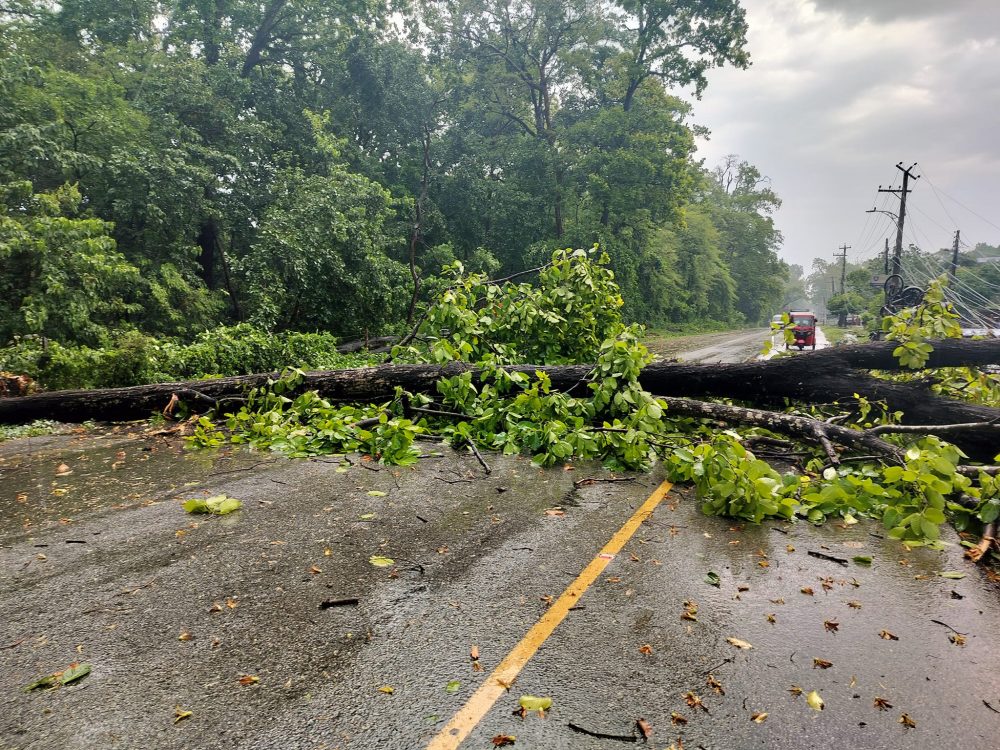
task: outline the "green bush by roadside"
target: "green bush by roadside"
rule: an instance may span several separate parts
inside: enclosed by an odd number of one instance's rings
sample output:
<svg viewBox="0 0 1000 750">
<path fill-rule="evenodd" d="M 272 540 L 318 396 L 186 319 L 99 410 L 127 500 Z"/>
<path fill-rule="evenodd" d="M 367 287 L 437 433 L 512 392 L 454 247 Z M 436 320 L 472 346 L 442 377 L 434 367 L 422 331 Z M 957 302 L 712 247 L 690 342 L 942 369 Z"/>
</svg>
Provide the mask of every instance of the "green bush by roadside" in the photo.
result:
<svg viewBox="0 0 1000 750">
<path fill-rule="evenodd" d="M 204 331 L 189 345 L 170 339 L 159 339 L 134 331 L 120 332 L 109 338 L 102 347 L 66 346 L 51 340 L 44 342 L 39 337 L 22 337 L 0 350 L 0 370 L 28 375 L 46 389 L 121 387 L 151 383 L 276 371 L 291 366 L 307 369 L 337 369 L 370 365 L 380 360 L 381 356 L 364 353 L 343 355 L 336 351 L 337 338 L 327 333 L 286 332 L 271 334 L 247 323 Z"/>
</svg>

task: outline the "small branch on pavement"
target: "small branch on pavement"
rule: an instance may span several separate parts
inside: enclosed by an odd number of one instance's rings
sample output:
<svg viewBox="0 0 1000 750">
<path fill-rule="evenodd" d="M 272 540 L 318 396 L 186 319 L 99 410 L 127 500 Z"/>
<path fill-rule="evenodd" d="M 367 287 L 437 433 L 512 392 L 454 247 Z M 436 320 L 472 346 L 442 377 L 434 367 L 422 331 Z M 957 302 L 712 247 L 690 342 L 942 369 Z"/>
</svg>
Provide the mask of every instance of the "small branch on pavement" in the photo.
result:
<svg viewBox="0 0 1000 750">
<path fill-rule="evenodd" d="M 819 552 L 809 550 L 807 553 L 808 555 L 816 558 L 834 562 L 846 567 L 849 565 L 848 560 L 844 558 L 840 558 Z"/>
<path fill-rule="evenodd" d="M 940 625 L 947 628 L 956 634 L 964 636 L 969 634 L 957 630 L 951 626 L 944 622 L 936 619 L 931 619 L 932 623 Z"/>
<path fill-rule="evenodd" d="M 487 476 L 491 475 L 492 470 L 485 460 L 472 440 L 468 440 L 467 443 L 473 453 L 483 468 Z"/>
<path fill-rule="evenodd" d="M 572 482 L 573 486 L 578 489 L 584 486 L 588 486 L 597 483 L 631 482 L 636 481 L 637 477 L 617 477 L 603 478 L 589 477 Z"/>
<path fill-rule="evenodd" d="M 635 743 L 639 741 L 635 735 L 625 735 L 611 734 L 590 730 L 578 725 L 573 722 L 569 722 L 567 726 L 571 730 L 594 738 L 601 739 Z"/>
<path fill-rule="evenodd" d="M 965 557 L 975 563 L 979 563 L 989 550 L 990 546 L 996 542 L 996 522 L 990 522 L 985 526 L 981 540 L 976 546 L 966 550 Z"/>
</svg>

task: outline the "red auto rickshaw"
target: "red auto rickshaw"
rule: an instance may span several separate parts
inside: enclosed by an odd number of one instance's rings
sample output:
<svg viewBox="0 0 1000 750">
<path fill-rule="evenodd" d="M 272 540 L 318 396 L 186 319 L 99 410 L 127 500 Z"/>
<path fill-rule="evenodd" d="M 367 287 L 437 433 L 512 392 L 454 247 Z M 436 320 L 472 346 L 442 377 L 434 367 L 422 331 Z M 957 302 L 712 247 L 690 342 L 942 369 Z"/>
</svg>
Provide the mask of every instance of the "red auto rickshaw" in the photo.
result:
<svg viewBox="0 0 1000 750">
<path fill-rule="evenodd" d="M 800 351 L 808 346 L 815 351 L 816 345 L 816 316 L 811 312 L 791 312 L 789 315 L 792 327 L 792 331 L 794 336 L 794 344 L 786 344 L 786 349 L 793 345 L 797 347 Z"/>
</svg>

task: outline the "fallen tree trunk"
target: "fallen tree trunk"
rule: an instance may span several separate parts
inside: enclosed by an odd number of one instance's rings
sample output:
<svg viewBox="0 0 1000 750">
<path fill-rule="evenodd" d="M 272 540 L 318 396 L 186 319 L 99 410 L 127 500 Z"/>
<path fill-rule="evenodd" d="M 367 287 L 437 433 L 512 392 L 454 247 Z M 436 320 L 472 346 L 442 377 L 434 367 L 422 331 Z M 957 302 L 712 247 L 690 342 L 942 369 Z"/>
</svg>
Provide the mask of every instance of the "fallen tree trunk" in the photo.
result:
<svg viewBox="0 0 1000 750">
<path fill-rule="evenodd" d="M 1000 410 L 936 396 L 923 387 L 880 380 L 858 370 L 863 367 L 886 370 L 901 369 L 892 354 L 894 342 L 874 342 L 763 362 L 712 365 L 658 362 L 646 367 L 639 378 L 644 388 L 657 395 L 697 398 L 728 398 L 762 407 L 782 407 L 789 402 L 820 403 L 853 399 L 854 393 L 885 402 L 891 410 L 903 411 L 905 423 L 931 425 L 987 422 L 1000 419 Z M 179 383 L 169 383 L 113 389 L 47 392 L 30 396 L 0 399 L 0 423 L 21 423 L 37 419 L 68 421 L 140 419 L 163 409 L 175 393 L 195 404 L 240 398 L 248 388 L 263 385 L 277 374 L 272 373 Z M 444 365 L 383 365 L 377 367 L 307 373 L 302 388 L 316 390 L 331 400 L 351 402 L 380 402 L 392 397 L 397 386 L 414 393 L 435 393 L 437 380 L 477 368 L 461 362 Z M 951 340 L 936 342 L 928 367 L 973 366 L 1000 363 L 1000 340 L 971 341 Z M 528 373 L 543 371 L 550 377 L 553 389 L 585 394 L 590 365 L 518 366 L 506 369 Z M 972 429 L 948 435 L 950 440 L 980 457 L 997 451 L 993 432 Z"/>
</svg>

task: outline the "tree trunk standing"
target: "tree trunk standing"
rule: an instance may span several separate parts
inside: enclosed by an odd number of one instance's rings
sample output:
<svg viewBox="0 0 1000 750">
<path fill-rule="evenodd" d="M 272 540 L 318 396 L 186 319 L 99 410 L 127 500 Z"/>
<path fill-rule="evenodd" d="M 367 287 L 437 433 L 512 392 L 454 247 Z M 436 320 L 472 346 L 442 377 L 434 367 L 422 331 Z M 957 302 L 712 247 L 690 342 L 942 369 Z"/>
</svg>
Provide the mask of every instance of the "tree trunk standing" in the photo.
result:
<svg viewBox="0 0 1000 750">
<path fill-rule="evenodd" d="M 198 260 L 201 270 L 200 274 L 206 285 L 211 290 L 216 290 L 216 277 L 215 270 L 217 261 L 221 248 L 218 223 L 215 218 L 207 218 L 202 223 L 196 241 L 201 250 Z"/>
<path fill-rule="evenodd" d="M 411 276 L 413 283 L 413 289 L 407 315 L 407 325 L 412 325 L 420 290 L 420 277 L 416 267 L 416 251 L 417 245 L 422 239 L 422 232 L 423 206 L 427 198 L 430 164 L 429 157 L 432 131 L 426 123 L 422 127 L 423 133 L 422 140 L 423 162 L 419 195 L 415 203 L 415 218 L 409 245 L 409 263 Z"/>
<path fill-rule="evenodd" d="M 656 395 L 695 398 L 729 398 L 757 406 L 780 408 L 788 401 L 811 403 L 853 402 L 855 393 L 886 402 L 889 409 L 903 411 L 903 423 L 931 425 L 1000 421 L 1000 410 L 936 396 L 923 387 L 874 379 L 856 368 L 899 370 L 892 352 L 895 342 L 874 342 L 764 362 L 707 365 L 657 362 L 644 368 L 639 378 L 643 387 Z M 247 388 L 263 385 L 276 374 L 258 374 L 203 381 L 84 391 L 49 392 L 31 396 L 0 399 L 0 423 L 21 423 L 41 418 L 65 421 L 141 419 L 164 408 L 173 393 L 199 394 L 194 402 L 242 396 Z M 397 386 L 414 393 L 435 393 L 438 379 L 478 368 L 461 362 L 444 365 L 385 365 L 369 368 L 307 373 L 303 388 L 314 389 L 331 400 L 364 403 L 391 400 Z M 951 340 L 935 342 L 930 367 L 979 365 L 1000 362 L 1000 340 L 973 341 Z M 505 368 L 529 374 L 543 370 L 552 380 L 552 389 L 587 395 L 586 379 L 592 365 L 547 366 L 541 367 L 526 365 Z M 969 430 L 950 434 L 948 438 L 979 460 L 990 460 L 997 451 L 996 438 L 987 431 Z"/>
</svg>

